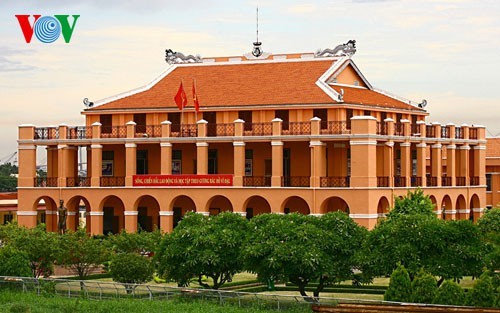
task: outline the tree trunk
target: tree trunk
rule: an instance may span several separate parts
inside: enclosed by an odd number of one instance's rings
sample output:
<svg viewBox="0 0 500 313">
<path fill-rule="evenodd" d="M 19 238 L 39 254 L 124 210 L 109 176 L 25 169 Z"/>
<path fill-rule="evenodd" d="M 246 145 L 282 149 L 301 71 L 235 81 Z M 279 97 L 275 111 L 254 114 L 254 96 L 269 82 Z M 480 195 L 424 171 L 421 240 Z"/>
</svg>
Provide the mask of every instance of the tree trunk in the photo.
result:
<svg viewBox="0 0 500 313">
<path fill-rule="evenodd" d="M 439 288 L 444 281 L 445 280 L 444 277 L 442 277 L 438 280 L 437 285 Z"/>
<path fill-rule="evenodd" d="M 202 276 L 204 275 L 199 275 L 198 281 L 199 285 L 205 288 L 206 289 L 210 289 L 210 286 L 207 284 L 202 282 Z"/>
</svg>

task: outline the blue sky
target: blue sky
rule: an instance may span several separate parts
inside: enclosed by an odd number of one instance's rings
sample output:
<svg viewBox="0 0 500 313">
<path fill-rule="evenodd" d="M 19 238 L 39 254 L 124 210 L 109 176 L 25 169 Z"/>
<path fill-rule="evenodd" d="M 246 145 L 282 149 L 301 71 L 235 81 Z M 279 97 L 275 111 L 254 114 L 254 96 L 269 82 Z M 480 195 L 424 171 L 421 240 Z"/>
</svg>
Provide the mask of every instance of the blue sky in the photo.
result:
<svg viewBox="0 0 500 313">
<path fill-rule="evenodd" d="M 212 56 L 241 55 L 250 51 L 255 37 L 255 8 L 258 3 L 260 14 L 260 37 L 265 51 L 274 53 L 297 52 L 313 52 L 320 48 L 331 48 L 350 39 L 356 39 L 358 50 L 353 59 L 370 82 L 376 87 L 415 101 L 427 98 L 431 121 L 487 125 L 490 136 L 500 134 L 500 99 L 496 79 L 500 70 L 500 1 L 444 0 L 404 1 L 390 0 L 294 1 L 162 1 L 77 0 L 71 1 L 3 0 L 0 4 L 0 93 L 1 108 L 0 158 L 14 152 L 17 146 L 17 125 L 27 123 L 43 126 L 60 124 L 83 125 L 83 97 L 96 100 L 147 84 L 165 69 L 164 52 L 165 48 L 206 57 Z M 61 39 L 51 44 L 40 43 L 34 37 L 31 44 L 26 44 L 15 14 L 80 14 L 71 42 L 67 44 Z"/>
</svg>

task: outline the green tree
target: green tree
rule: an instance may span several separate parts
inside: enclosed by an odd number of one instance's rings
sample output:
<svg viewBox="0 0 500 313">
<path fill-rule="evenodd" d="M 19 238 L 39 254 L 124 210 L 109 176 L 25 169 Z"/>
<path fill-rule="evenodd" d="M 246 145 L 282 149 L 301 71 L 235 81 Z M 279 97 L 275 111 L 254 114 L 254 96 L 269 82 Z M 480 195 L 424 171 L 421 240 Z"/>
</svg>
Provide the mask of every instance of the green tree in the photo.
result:
<svg viewBox="0 0 500 313">
<path fill-rule="evenodd" d="M 153 276 L 154 268 L 152 263 L 148 257 L 142 256 L 135 253 L 121 253 L 114 256 L 110 265 L 110 271 L 113 281 L 119 282 L 125 284 L 126 293 L 132 293 L 136 286 L 136 284 L 141 284 L 152 280 Z"/>
<path fill-rule="evenodd" d="M 258 274 L 259 278 L 264 281 L 290 281 L 298 286 L 299 291 L 306 301 L 315 301 L 314 297 L 318 297 L 325 285 L 347 279 L 352 279 L 353 275 L 352 271 L 355 266 L 355 248 L 360 245 L 364 237 L 366 230 L 358 225 L 343 212 L 325 214 L 320 218 L 296 214 L 281 215 L 271 214 L 260 215 L 252 219 L 250 239 L 245 252 L 248 270 Z M 313 297 L 308 296 L 305 290 L 310 281 L 318 281 L 318 285 L 313 293 Z"/>
<path fill-rule="evenodd" d="M 106 242 L 109 246 L 112 251 L 116 253 L 135 253 L 143 255 L 148 254 L 148 255 L 157 250 L 162 238 L 162 233 L 158 230 L 151 232 L 141 231 L 133 233 L 129 233 L 124 230 L 117 234 L 107 236 Z"/>
<path fill-rule="evenodd" d="M 437 292 L 437 283 L 435 278 L 431 275 L 423 270 L 420 270 L 417 274 L 415 278 L 412 283 L 412 302 L 419 303 L 425 303 L 429 304 L 433 302 Z"/>
<path fill-rule="evenodd" d="M 500 208 L 492 208 L 494 209 L 487 210 L 483 216 L 478 220 L 477 224 L 483 240 L 486 244 L 488 248 L 488 252 L 486 256 L 486 263 L 488 268 L 492 271 L 500 268 Z M 498 281 L 498 278 L 495 279 Z"/>
<path fill-rule="evenodd" d="M 423 268 L 432 275 L 440 277 L 439 286 L 446 279 L 460 279 L 466 275 L 479 275 L 484 264 L 485 246 L 481 239 L 477 226 L 469 221 L 445 221 L 437 219 L 434 215 L 415 213 L 395 214 L 398 212 L 392 212 L 395 213 L 380 223 L 371 231 L 363 245 L 360 255 L 362 260 L 364 274 L 370 277 L 388 275 L 395 269 L 398 263 L 403 264 L 408 271 L 412 280 L 419 269 Z M 420 204 L 427 201 L 415 201 Z"/>
<path fill-rule="evenodd" d="M 16 165 L 12 165 L 11 163 L 0 164 L 0 192 L 12 192 L 16 191 L 17 187 L 17 179 L 14 174 L 18 174 L 18 168 Z"/>
<path fill-rule="evenodd" d="M 495 303 L 496 297 L 491 278 L 486 271 L 480 277 L 474 284 L 468 293 L 467 298 L 467 304 L 471 306 L 484 307 L 492 307 Z"/>
<path fill-rule="evenodd" d="M 393 272 L 390 278 L 390 282 L 387 290 L 384 295 L 384 300 L 386 301 L 407 302 L 411 301 L 411 283 L 410 278 L 408 272 L 403 265 L 399 265 Z"/>
<path fill-rule="evenodd" d="M 451 280 L 446 280 L 438 289 L 435 297 L 433 303 L 437 304 L 448 305 L 464 305 L 465 301 L 465 294 L 463 288 L 457 283 Z"/>
<path fill-rule="evenodd" d="M 27 255 L 32 273 L 33 277 L 48 276 L 53 272 L 54 263 L 60 252 L 60 239 L 58 234 L 52 232 L 48 232 L 45 230 L 46 226 L 41 224 L 34 228 L 29 229 L 24 227 L 20 227 L 16 224 L 12 224 L 10 225 L 4 226 L 0 232 L 0 236 L 5 243 L 14 247 Z"/>
<path fill-rule="evenodd" d="M 108 250 L 100 239 L 95 239 L 90 236 L 82 229 L 75 232 L 69 232 L 63 235 L 61 239 L 61 249 L 58 257 L 60 264 L 70 268 L 79 278 L 81 280 L 85 279 L 93 269 L 100 265 L 109 258 Z"/>
<path fill-rule="evenodd" d="M 402 198 L 396 197 L 395 200 L 395 206 L 391 210 L 387 216 L 388 219 L 395 218 L 402 215 L 423 215 L 431 217 L 435 217 L 435 212 L 433 211 L 434 205 L 428 196 L 424 195 L 423 191 L 419 188 L 414 191 L 408 191 L 407 196 Z"/>
<path fill-rule="evenodd" d="M 32 275 L 28 257 L 25 252 L 20 251 L 13 247 L 9 246 L 0 247 L 0 276 L 13 276 L 28 277 Z"/>
<path fill-rule="evenodd" d="M 215 216 L 206 217 L 200 214 L 188 213 L 171 234 L 165 236 L 155 256 L 159 275 L 175 281 L 181 286 L 188 285 L 192 278 L 197 278 L 198 283 L 205 288 L 219 289 L 225 282 L 230 282 L 235 274 L 243 270 L 243 262 L 242 251 L 246 243 L 246 238 L 249 231 L 248 222 L 238 214 L 225 212 Z M 211 278 L 213 283 L 211 286 L 203 281 L 204 276 Z"/>
</svg>

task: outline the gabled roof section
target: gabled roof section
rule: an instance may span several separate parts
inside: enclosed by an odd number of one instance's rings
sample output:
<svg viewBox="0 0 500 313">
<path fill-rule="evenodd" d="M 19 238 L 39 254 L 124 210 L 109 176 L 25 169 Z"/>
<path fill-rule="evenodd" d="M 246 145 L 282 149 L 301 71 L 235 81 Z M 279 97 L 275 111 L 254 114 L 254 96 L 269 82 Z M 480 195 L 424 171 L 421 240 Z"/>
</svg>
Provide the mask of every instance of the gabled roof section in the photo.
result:
<svg viewBox="0 0 500 313">
<path fill-rule="evenodd" d="M 343 94 L 343 100 L 346 105 L 353 104 L 369 106 L 381 108 L 381 109 L 386 108 L 398 109 L 414 111 L 422 113 L 425 113 L 426 111 L 411 104 L 380 92 L 376 90 L 372 90 L 365 88 L 350 86 L 341 86 L 331 85 L 338 93 Z"/>
<path fill-rule="evenodd" d="M 169 109 L 177 108 L 173 99 L 182 80 L 188 99 L 187 107 L 193 107 L 193 101 L 191 91 L 193 79 L 196 81 L 196 89 L 202 110 L 212 107 L 222 107 L 268 105 L 307 104 L 325 104 L 338 102 L 338 93 L 327 85 L 326 90 L 316 84 L 327 71 L 336 65 L 343 58 L 323 58 L 321 59 L 271 60 L 248 62 L 221 62 L 171 65 L 163 74 L 150 84 L 139 89 L 100 101 L 95 102 L 95 107 L 85 110 L 89 112 L 103 110 L 152 109 Z"/>
</svg>

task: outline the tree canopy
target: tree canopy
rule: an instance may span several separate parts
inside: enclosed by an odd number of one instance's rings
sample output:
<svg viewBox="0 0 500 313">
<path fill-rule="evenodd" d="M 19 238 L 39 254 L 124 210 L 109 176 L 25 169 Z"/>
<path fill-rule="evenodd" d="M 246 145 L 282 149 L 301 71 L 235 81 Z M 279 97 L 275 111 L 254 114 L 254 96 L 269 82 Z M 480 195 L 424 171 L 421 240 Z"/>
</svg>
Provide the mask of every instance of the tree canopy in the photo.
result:
<svg viewBox="0 0 500 313">
<path fill-rule="evenodd" d="M 259 215 L 251 220 L 251 232 L 245 255 L 247 262 L 247 269 L 258 274 L 260 279 L 266 281 L 289 281 L 297 285 L 300 293 L 307 301 L 314 301 L 305 291 L 306 286 L 312 281 L 318 281 L 318 285 L 312 295 L 317 298 L 325 285 L 331 283 L 351 278 L 353 269 L 356 265 L 354 256 L 357 248 L 363 240 L 366 230 L 357 224 L 344 213 L 340 212 L 326 214 L 319 218 L 314 216 L 296 214 L 280 215 L 273 214 L 267 215 Z"/>
<path fill-rule="evenodd" d="M 214 216 L 208 217 L 194 213 L 188 213 L 171 234 L 167 234 L 162 241 L 155 258 L 159 275 L 175 281 L 181 286 L 185 286 L 189 284 L 192 278 L 197 278 L 197 283 L 206 288 L 219 289 L 225 282 L 230 282 L 235 274 L 243 270 L 243 259 L 242 252 L 245 246 L 249 230 L 247 221 L 238 214 L 228 212 L 224 212 Z M 212 279 L 212 285 L 204 281 L 204 276 Z"/>
</svg>

